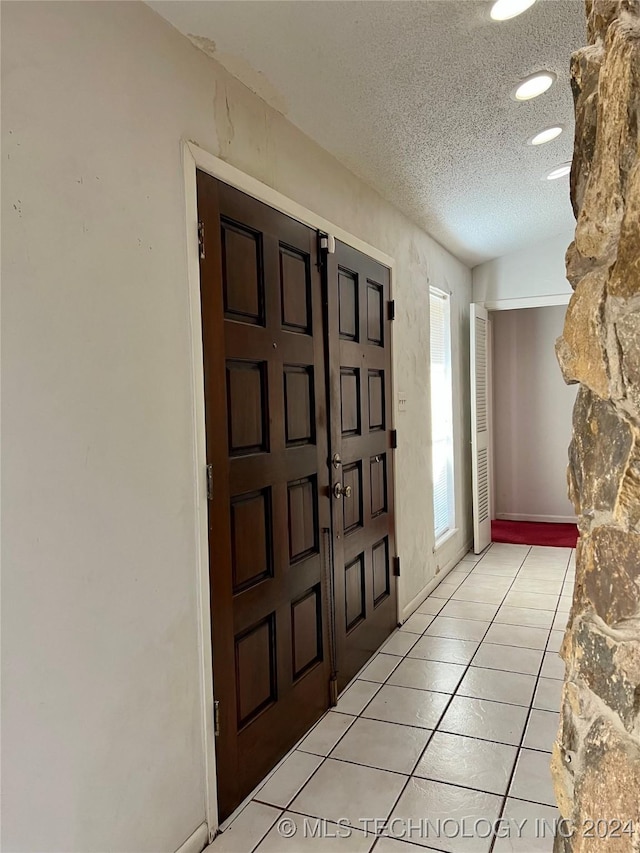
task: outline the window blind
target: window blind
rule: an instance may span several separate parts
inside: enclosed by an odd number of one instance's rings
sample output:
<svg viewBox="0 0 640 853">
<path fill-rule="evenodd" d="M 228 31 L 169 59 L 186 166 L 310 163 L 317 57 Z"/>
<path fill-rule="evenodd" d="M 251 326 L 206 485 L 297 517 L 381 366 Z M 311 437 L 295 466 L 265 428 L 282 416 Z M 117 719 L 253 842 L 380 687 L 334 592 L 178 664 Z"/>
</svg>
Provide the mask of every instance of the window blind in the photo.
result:
<svg viewBox="0 0 640 853">
<path fill-rule="evenodd" d="M 430 356 L 432 451 L 434 530 L 436 542 L 454 526 L 453 433 L 450 315 L 450 295 L 433 287 L 430 290 Z"/>
</svg>

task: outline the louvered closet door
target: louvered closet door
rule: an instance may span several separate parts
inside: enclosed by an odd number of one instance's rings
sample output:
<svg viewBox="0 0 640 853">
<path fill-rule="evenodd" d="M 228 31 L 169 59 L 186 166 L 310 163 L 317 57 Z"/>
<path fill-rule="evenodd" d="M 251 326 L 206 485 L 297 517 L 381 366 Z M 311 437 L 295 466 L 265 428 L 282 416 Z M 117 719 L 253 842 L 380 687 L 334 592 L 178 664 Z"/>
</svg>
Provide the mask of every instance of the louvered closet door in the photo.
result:
<svg viewBox="0 0 640 853">
<path fill-rule="evenodd" d="M 489 367 L 488 348 L 488 312 L 479 305 L 472 303 L 470 316 L 471 386 L 472 436 L 472 474 L 474 537 L 474 552 L 479 553 L 489 545 L 491 540 L 490 473 L 490 427 L 488 389 L 488 371 Z"/>
<path fill-rule="evenodd" d="M 330 518 L 322 283 L 317 262 L 316 232 L 198 171 L 198 212 L 204 227 L 204 255 L 200 263 L 204 357 L 207 460 L 212 467 L 212 491 L 209 503 L 209 541 L 214 695 L 219 704 L 219 734 L 215 745 L 220 818 L 224 820 L 322 714 L 329 704 L 329 662 L 323 532 L 329 536 Z"/>
</svg>

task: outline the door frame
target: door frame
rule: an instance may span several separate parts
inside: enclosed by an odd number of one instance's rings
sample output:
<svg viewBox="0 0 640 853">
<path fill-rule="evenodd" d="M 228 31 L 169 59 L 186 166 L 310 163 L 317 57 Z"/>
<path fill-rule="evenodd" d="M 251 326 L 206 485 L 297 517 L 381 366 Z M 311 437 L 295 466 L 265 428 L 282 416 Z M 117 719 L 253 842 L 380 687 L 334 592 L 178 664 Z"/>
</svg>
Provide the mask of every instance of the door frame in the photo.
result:
<svg viewBox="0 0 640 853">
<path fill-rule="evenodd" d="M 191 355 L 191 379 L 193 446 L 193 470 L 195 513 L 195 542 L 199 656 L 205 780 L 205 815 L 210 843 L 219 827 L 217 795 L 214 720 L 213 667 L 211 644 L 207 484 L 206 479 L 206 439 L 203 352 L 201 325 L 200 270 L 198 243 L 198 217 L 196 173 L 198 169 L 312 228 L 329 234 L 387 267 L 390 272 L 390 298 L 394 299 L 395 260 L 391 257 L 263 183 L 188 140 L 181 140 L 185 195 L 186 237 L 186 260 L 188 284 Z M 393 325 L 391 331 L 391 390 L 393 402 L 391 429 L 395 426 L 396 414 Z M 397 602 L 399 619 L 401 578 L 394 578 L 398 588 Z M 398 551 L 397 515 L 393 514 L 396 547 Z M 394 465 L 394 490 L 397 489 L 397 465 Z"/>
<path fill-rule="evenodd" d="M 495 452 L 493 406 L 494 389 L 493 376 L 493 332 L 492 315 L 496 312 L 506 310 L 513 310 L 568 305 L 572 295 L 572 291 L 562 293 L 481 301 L 477 303 L 488 312 L 487 335 L 487 369 L 489 417 L 490 486 L 490 515 L 493 520 L 493 510 L 495 506 Z"/>
</svg>

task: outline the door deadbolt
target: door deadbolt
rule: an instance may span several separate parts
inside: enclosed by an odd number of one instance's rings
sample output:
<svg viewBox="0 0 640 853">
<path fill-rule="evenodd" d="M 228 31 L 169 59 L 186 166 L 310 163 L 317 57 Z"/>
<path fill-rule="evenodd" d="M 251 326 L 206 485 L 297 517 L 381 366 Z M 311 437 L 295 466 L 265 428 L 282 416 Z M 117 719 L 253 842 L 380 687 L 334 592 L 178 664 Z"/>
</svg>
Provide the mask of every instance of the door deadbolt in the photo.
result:
<svg viewBox="0 0 640 853">
<path fill-rule="evenodd" d="M 333 466 L 335 469 L 339 468 L 342 463 L 341 457 L 339 453 L 338 454 L 337 452 L 333 454 L 332 461 Z"/>
<path fill-rule="evenodd" d="M 334 494 L 336 498 L 340 498 L 344 496 L 346 498 L 350 498 L 352 493 L 352 488 L 350 485 L 344 486 L 340 483 L 336 483 L 334 487 Z"/>
</svg>

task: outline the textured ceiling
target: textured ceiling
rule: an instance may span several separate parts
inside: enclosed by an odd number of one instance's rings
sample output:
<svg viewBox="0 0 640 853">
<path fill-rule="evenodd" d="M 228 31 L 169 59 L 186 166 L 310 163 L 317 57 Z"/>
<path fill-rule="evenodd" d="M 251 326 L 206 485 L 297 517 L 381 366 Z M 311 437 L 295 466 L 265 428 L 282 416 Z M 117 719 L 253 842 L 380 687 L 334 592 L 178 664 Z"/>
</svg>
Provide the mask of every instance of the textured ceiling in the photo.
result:
<svg viewBox="0 0 640 853">
<path fill-rule="evenodd" d="M 253 90 L 471 266 L 571 228 L 573 220 L 568 199 L 568 180 L 541 181 L 548 169 L 571 158 L 573 125 L 569 70 L 570 53 L 586 42 L 582 0 L 539 0 L 531 9 L 513 20 L 496 24 L 489 19 L 490 3 L 479 0 L 344 2 L 337 0 L 206 2 L 158 0 L 149 4 L 183 33 L 191 37 Z M 531 102 L 519 103 L 509 97 L 513 86 L 522 78 L 542 68 L 556 72 L 558 80 L 548 92 Z M 559 139 L 538 148 L 524 144 L 536 131 L 556 122 L 566 126 Z"/>
</svg>

